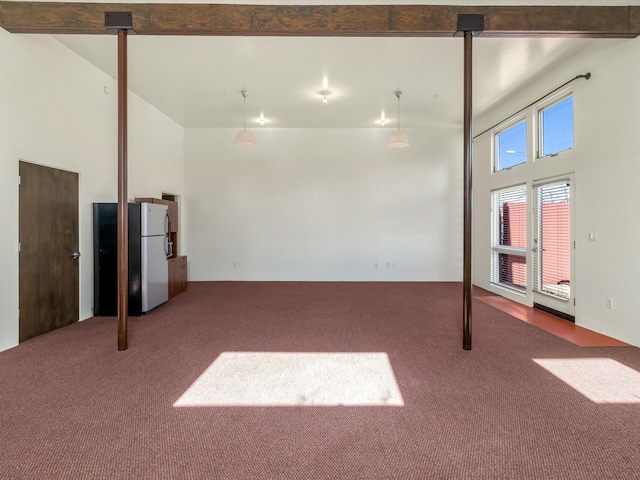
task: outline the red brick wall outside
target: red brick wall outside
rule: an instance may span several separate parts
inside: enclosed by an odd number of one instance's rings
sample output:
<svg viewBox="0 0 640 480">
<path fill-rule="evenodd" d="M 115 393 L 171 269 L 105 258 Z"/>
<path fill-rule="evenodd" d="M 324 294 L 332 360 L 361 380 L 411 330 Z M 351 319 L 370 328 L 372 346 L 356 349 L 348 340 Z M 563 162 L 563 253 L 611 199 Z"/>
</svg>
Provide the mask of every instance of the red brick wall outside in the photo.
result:
<svg viewBox="0 0 640 480">
<path fill-rule="evenodd" d="M 542 248 L 542 283 L 554 285 L 563 282 L 570 282 L 570 203 L 543 203 L 542 208 L 542 229 L 539 248 Z M 503 205 L 503 228 L 500 245 L 526 248 L 526 204 L 522 202 L 508 202 Z M 526 265 L 524 257 L 514 255 L 500 254 L 500 282 L 522 287 L 526 286 Z"/>
<path fill-rule="evenodd" d="M 570 281 L 570 203 L 544 203 L 542 206 L 542 230 L 541 234 L 542 260 L 542 283 L 554 285 L 566 281 Z"/>
<path fill-rule="evenodd" d="M 526 248 L 527 244 L 526 231 L 526 203 L 522 202 L 506 202 L 503 206 L 503 236 L 501 245 L 516 247 L 521 248 Z"/>
<path fill-rule="evenodd" d="M 526 203 L 522 202 L 507 202 L 503 204 L 503 227 L 501 245 L 522 248 L 526 248 L 527 243 L 526 232 Z M 509 284 L 515 287 L 526 288 L 527 282 L 526 261 L 525 257 L 516 255 L 500 254 L 500 282 Z"/>
</svg>

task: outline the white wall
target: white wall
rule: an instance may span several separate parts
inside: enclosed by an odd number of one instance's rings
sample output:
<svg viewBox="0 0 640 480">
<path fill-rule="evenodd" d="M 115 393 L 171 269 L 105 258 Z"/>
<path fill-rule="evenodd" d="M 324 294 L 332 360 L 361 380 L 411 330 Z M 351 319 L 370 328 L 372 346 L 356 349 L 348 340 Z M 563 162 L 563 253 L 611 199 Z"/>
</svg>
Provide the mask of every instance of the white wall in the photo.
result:
<svg viewBox="0 0 640 480">
<path fill-rule="evenodd" d="M 385 146 L 390 130 L 358 129 L 255 129 L 258 147 L 245 149 L 232 146 L 236 129 L 185 129 L 185 240 L 189 258 L 189 280 L 248 280 L 367 281 L 371 280 L 436 281 L 457 281 L 461 279 L 462 205 L 462 142 L 460 129 L 408 130 L 411 146 L 396 151 Z"/>
<path fill-rule="evenodd" d="M 627 40 L 599 40 L 508 102 L 476 122 L 475 131 L 480 132 L 523 107 L 576 75 L 591 71 L 592 79 L 573 82 L 575 112 L 575 148 L 552 158 L 547 158 L 491 175 L 491 137 L 489 133 L 478 138 L 474 144 L 474 283 L 531 305 L 531 294 L 520 296 L 489 285 L 490 251 L 490 190 L 502 187 L 569 173 L 575 173 L 576 191 L 573 195 L 575 218 L 575 278 L 572 284 L 576 298 L 576 324 L 640 346 L 640 311 L 636 303 L 640 274 L 640 256 L 637 251 L 640 241 L 640 225 L 637 210 L 640 206 L 640 157 L 637 141 L 640 124 L 640 97 L 638 86 L 640 71 L 640 39 Z M 589 231 L 599 231 L 599 242 L 588 241 Z M 614 309 L 606 309 L 606 297 L 614 298 Z"/>
<path fill-rule="evenodd" d="M 3 274 L 0 280 L 0 351 L 18 343 L 18 189 L 17 180 L 19 159 L 79 173 L 80 229 L 80 319 L 92 316 L 93 293 L 92 246 L 92 201 L 117 201 L 117 86 L 114 80 L 47 35 L 13 36 L 0 28 L 0 55 L 3 65 L 0 84 L 0 201 L 3 206 L 3 227 L 0 231 L 0 264 Z M 160 196 L 163 191 L 183 194 L 183 128 L 135 95 L 129 94 L 129 196 Z M 104 86 L 109 86 L 112 93 L 105 96 Z"/>
</svg>

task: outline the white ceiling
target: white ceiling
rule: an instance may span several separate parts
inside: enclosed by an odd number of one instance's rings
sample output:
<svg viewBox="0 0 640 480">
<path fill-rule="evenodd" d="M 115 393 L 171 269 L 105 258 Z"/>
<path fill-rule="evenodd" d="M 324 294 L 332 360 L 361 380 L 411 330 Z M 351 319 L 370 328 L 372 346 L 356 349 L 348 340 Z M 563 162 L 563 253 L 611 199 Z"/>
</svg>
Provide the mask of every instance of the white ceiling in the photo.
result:
<svg viewBox="0 0 640 480">
<path fill-rule="evenodd" d="M 242 90 L 247 89 L 247 124 L 256 125 L 261 112 L 266 119 L 265 127 L 284 128 L 370 128 L 379 126 L 380 114 L 384 111 L 390 127 L 397 119 L 397 102 L 394 92 L 402 89 L 401 120 L 403 128 L 424 128 L 429 126 L 462 124 L 462 39 L 449 38 L 169 37 L 129 36 L 129 87 L 137 94 L 185 127 L 240 127 L 242 123 Z M 474 116 L 479 116 L 492 106 L 508 98 L 595 40 L 577 39 L 503 39 L 477 38 L 474 42 Z M 116 79 L 116 39 L 112 36 L 66 36 L 55 38 Z M 477 5 L 475 0 L 295 0 L 155 0 L 160 3 L 319 4 L 426 4 Z M 488 5 L 640 5 L 640 0 L 491 0 Z M 328 80 L 329 103 L 322 106 L 323 78 Z M 113 0 L 112 2 L 143 3 L 148 0 Z"/>
<path fill-rule="evenodd" d="M 401 127 L 409 128 L 462 124 L 463 44 L 461 38 L 342 38 L 129 36 L 129 88 L 184 127 L 240 127 L 242 123 L 242 89 L 248 90 L 246 111 L 248 126 L 256 124 L 261 112 L 266 120 L 265 127 L 286 128 L 369 128 L 378 126 L 383 109 L 389 122 L 387 126 L 394 125 L 397 118 L 396 90 L 402 90 L 401 109 Z M 509 97 L 593 41 L 585 39 L 500 39 L 479 37 L 474 40 L 474 115 L 480 115 L 489 107 Z M 64 35 L 54 37 L 111 76 L 117 78 L 117 41 L 115 36 L 91 36 Z M 323 80 L 328 80 L 328 105 L 322 105 Z"/>
</svg>

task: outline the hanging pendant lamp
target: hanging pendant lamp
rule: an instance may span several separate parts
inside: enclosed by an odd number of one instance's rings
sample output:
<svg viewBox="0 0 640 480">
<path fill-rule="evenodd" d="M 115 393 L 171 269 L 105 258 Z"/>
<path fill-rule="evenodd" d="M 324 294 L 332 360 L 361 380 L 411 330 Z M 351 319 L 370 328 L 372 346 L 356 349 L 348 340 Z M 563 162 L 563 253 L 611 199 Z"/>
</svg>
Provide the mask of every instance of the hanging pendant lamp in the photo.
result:
<svg viewBox="0 0 640 480">
<path fill-rule="evenodd" d="M 400 98 L 402 94 L 402 91 L 396 91 L 395 94 L 398 100 L 398 114 L 397 129 L 392 132 L 388 140 L 387 146 L 393 148 L 400 148 L 409 147 L 408 135 L 400 130 Z"/>
<path fill-rule="evenodd" d="M 241 93 L 243 97 L 243 129 L 239 131 L 235 137 L 234 146 L 243 147 L 253 147 L 257 145 L 257 141 L 252 133 L 246 129 L 246 112 L 245 114 L 246 98 L 248 93 L 246 90 L 242 90 Z"/>
</svg>

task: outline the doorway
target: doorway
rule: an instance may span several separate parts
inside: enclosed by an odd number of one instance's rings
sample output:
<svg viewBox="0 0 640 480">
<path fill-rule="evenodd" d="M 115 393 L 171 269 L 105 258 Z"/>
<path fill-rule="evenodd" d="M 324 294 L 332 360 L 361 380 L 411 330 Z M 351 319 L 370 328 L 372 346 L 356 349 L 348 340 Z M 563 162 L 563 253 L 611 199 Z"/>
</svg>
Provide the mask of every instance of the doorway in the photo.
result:
<svg viewBox="0 0 640 480">
<path fill-rule="evenodd" d="M 79 261 L 80 253 L 78 249 L 78 174 L 57 169 L 19 161 L 20 184 L 19 196 L 19 341 L 23 342 L 28 339 L 75 322 L 79 319 Z"/>
<path fill-rule="evenodd" d="M 575 323 L 575 284 L 573 262 L 574 244 L 572 222 L 573 215 L 571 197 L 573 189 L 573 178 L 569 176 L 539 183 L 533 183 L 533 210 L 532 291 L 534 306 Z"/>
</svg>

